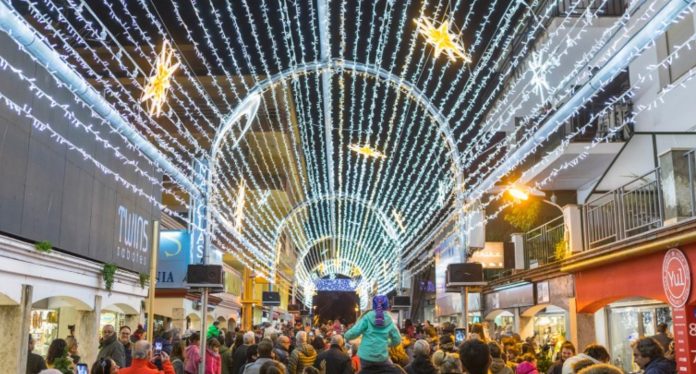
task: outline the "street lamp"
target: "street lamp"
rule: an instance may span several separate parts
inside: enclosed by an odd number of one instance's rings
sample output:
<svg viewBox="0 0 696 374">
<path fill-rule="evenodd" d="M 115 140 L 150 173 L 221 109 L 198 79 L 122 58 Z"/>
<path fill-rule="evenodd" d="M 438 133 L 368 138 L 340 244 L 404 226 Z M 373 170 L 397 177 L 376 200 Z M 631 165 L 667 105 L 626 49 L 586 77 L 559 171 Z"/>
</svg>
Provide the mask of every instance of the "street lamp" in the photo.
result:
<svg viewBox="0 0 696 374">
<path fill-rule="evenodd" d="M 543 192 L 537 190 L 531 189 L 525 186 L 515 185 L 510 185 L 505 191 L 512 197 L 517 200 L 525 201 L 528 200 L 530 195 L 541 196 L 545 196 Z M 553 195 L 550 201 L 545 198 L 539 199 L 543 202 L 547 204 L 555 207 L 563 213 L 563 208 L 555 202 L 555 195 Z"/>
</svg>

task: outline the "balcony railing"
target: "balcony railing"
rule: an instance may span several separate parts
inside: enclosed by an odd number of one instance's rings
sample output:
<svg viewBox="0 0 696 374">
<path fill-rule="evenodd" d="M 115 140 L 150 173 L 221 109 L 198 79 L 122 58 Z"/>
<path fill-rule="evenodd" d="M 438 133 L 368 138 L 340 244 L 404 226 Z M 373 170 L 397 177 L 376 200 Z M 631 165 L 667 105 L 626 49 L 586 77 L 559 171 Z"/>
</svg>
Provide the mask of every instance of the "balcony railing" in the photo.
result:
<svg viewBox="0 0 696 374">
<path fill-rule="evenodd" d="M 637 178 L 617 189 L 609 192 L 587 203 L 583 208 L 585 227 L 585 242 L 588 248 L 594 248 L 633 236 L 662 226 L 664 221 L 664 216 L 662 202 L 662 192 L 660 182 L 660 169 L 658 168 Z"/>
<path fill-rule="evenodd" d="M 556 260 L 556 249 L 558 245 L 563 245 L 565 231 L 564 226 L 564 219 L 562 215 L 536 228 L 531 230 L 524 235 L 525 261 L 525 268 L 530 268 L 552 262 Z"/>
</svg>

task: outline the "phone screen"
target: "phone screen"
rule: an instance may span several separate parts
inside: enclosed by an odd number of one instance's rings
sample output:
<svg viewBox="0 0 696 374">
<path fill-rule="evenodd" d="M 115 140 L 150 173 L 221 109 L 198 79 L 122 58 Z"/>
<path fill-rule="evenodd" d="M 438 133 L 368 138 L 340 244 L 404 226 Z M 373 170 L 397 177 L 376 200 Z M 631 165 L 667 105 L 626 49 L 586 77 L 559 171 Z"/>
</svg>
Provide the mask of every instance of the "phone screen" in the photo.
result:
<svg viewBox="0 0 696 374">
<path fill-rule="evenodd" d="M 455 329 L 455 345 L 460 345 L 465 339 L 465 330 L 460 328 L 456 328 L 458 329 Z"/>
<path fill-rule="evenodd" d="M 154 353 L 155 355 L 159 355 L 161 353 L 162 349 L 162 343 L 160 342 L 155 342 L 155 349 Z"/>
<path fill-rule="evenodd" d="M 76 365 L 77 370 L 77 374 L 89 374 L 88 372 L 88 368 L 87 364 L 81 363 L 80 363 Z"/>
</svg>

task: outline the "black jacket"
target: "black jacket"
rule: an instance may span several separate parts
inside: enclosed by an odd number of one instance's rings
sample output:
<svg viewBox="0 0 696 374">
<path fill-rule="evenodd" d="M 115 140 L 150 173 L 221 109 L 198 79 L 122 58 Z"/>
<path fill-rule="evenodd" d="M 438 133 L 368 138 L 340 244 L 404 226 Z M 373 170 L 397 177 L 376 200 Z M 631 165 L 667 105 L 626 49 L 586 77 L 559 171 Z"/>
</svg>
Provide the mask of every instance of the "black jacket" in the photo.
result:
<svg viewBox="0 0 696 374">
<path fill-rule="evenodd" d="M 274 347 L 273 352 L 274 352 L 276 356 L 276 360 L 282 363 L 287 366 L 288 365 L 289 357 L 289 352 L 285 350 L 282 346 L 278 344 Z"/>
<path fill-rule="evenodd" d="M 353 374 L 353 371 L 351 363 L 351 359 L 348 354 L 343 351 L 338 345 L 332 345 L 330 349 L 320 353 L 315 360 L 314 367 L 318 369 L 323 373 L 330 374 Z"/>
<path fill-rule="evenodd" d="M 421 355 L 416 355 L 411 363 L 404 368 L 407 374 L 437 374 L 438 372 L 432 363 L 429 358 Z"/>
<path fill-rule="evenodd" d="M 230 373 L 235 374 L 239 373 L 241 368 L 246 364 L 246 360 L 247 352 L 248 345 L 242 345 L 237 348 L 234 351 L 232 359 L 232 369 Z"/>
<path fill-rule="evenodd" d="M 662 357 L 658 357 L 660 358 L 655 359 L 648 364 L 644 369 L 644 374 L 672 374 L 676 373 L 676 366 L 675 362 Z"/>
</svg>

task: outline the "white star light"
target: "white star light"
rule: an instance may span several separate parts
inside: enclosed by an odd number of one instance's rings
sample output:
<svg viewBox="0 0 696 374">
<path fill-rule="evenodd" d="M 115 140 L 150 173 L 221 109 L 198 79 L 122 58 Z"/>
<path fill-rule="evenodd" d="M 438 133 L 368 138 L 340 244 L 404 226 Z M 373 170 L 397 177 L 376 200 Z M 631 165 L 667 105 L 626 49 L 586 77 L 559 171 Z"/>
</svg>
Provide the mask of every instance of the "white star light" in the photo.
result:
<svg viewBox="0 0 696 374">
<path fill-rule="evenodd" d="M 533 86 L 533 91 L 540 96 L 542 102 L 545 102 L 545 94 L 550 88 L 546 76 L 552 68 L 560 66 L 559 58 L 555 57 L 550 57 L 544 56 L 543 51 L 539 51 L 533 53 L 529 63 L 529 68 L 532 73 L 531 83 Z"/>
</svg>

